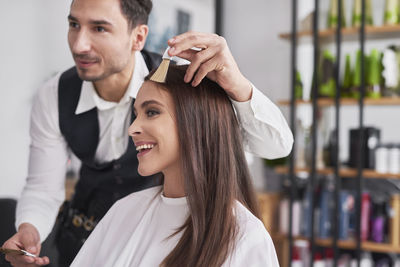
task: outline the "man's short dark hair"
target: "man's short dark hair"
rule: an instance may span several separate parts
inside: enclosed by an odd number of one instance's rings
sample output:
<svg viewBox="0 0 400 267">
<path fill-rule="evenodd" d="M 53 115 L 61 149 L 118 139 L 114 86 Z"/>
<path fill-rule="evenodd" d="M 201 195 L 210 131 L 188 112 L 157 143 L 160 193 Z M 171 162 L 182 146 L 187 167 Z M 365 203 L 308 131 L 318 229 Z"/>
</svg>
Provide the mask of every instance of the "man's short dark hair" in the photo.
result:
<svg viewBox="0 0 400 267">
<path fill-rule="evenodd" d="M 152 9 L 152 0 L 120 0 L 122 13 L 126 18 L 128 20 L 129 28 L 132 29 L 141 24 L 147 24 L 149 15 Z"/>
</svg>

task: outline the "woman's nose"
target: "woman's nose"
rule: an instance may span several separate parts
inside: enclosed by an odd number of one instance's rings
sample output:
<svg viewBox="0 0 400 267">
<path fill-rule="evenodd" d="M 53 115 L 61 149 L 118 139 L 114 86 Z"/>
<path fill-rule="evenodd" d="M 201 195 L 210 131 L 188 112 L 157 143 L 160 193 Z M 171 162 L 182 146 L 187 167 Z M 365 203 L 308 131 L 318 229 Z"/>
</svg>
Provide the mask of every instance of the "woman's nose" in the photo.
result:
<svg viewBox="0 0 400 267">
<path fill-rule="evenodd" d="M 131 137 L 139 135 L 141 132 L 140 122 L 138 118 L 136 118 L 129 127 L 128 130 L 128 132 Z"/>
</svg>

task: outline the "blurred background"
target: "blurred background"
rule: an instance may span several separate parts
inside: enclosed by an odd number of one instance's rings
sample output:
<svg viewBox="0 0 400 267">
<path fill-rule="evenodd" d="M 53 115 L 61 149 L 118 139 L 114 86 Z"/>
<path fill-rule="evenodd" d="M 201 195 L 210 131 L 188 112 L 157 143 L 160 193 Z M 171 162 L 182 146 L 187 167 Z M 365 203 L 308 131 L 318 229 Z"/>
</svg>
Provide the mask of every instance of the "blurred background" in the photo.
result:
<svg viewBox="0 0 400 267">
<path fill-rule="evenodd" d="M 295 123 L 297 127 L 295 165 L 298 185 L 293 210 L 293 232 L 296 236 L 296 252 L 289 258 L 287 242 L 289 215 L 288 197 L 291 185 L 288 181 L 287 159 L 267 161 L 246 154 L 254 182 L 259 193 L 264 222 L 274 240 L 282 266 L 287 266 L 291 263 L 306 267 L 310 261 L 326 260 L 328 265 L 332 255 L 332 225 L 328 223 L 332 209 L 326 207 L 332 200 L 332 132 L 334 128 L 333 83 L 333 67 L 336 62 L 334 32 L 337 22 L 334 11 L 338 0 L 319 0 L 320 47 L 319 80 L 321 87 L 318 94 L 322 101 L 318 119 L 317 167 L 319 172 L 316 200 L 316 229 L 307 228 L 310 209 L 307 210 L 310 160 L 310 132 L 312 112 L 310 101 L 313 71 L 313 48 L 311 25 L 314 8 L 314 0 L 298 0 L 298 28 L 296 101 L 297 113 Z M 400 242 L 400 141 L 399 137 L 400 93 L 400 0 L 367 0 L 367 39 L 365 43 L 365 51 L 368 91 L 364 122 L 368 126 L 366 155 L 370 155 L 365 166 L 368 170 L 362 199 L 371 207 L 366 216 L 368 228 L 363 236 L 363 248 L 366 260 L 373 257 L 376 262 L 389 265 L 364 265 L 369 266 L 399 266 Z M 42 83 L 55 74 L 72 66 L 73 62 L 67 43 L 67 35 L 70 0 L 0 0 L 0 20 L 2 27 L 0 38 L 0 96 L 2 100 L 0 107 L 0 171 L 0 199 L 18 199 L 26 179 L 29 147 L 29 118 L 33 96 Z M 288 120 L 291 80 L 290 61 L 291 0 L 247 0 L 224 0 L 221 12 L 221 35 L 225 38 L 242 72 L 260 90 L 279 106 Z M 344 187 L 343 200 L 351 202 L 355 185 L 350 178 L 355 176 L 356 148 L 359 109 L 357 105 L 360 81 L 359 13 L 357 9 L 362 0 L 343 0 L 344 24 L 340 70 L 341 95 L 346 103 L 340 110 L 339 161 L 345 169 L 341 173 Z M 153 0 L 154 9 L 149 21 L 150 31 L 147 46 L 149 50 L 160 52 L 164 50 L 166 40 L 175 34 L 190 30 L 215 32 L 215 0 Z M 349 227 L 341 231 L 343 263 L 350 262 L 354 254 L 354 219 L 350 208 L 346 212 Z M 319 240 L 319 255 L 316 260 L 309 257 L 309 231 L 314 231 Z M 382 219 L 381 239 L 372 233 L 372 228 L 377 219 Z M 72 175 L 80 163 L 73 159 L 70 170 Z M 8 216 L 6 224 L 13 220 L 13 216 Z"/>
</svg>

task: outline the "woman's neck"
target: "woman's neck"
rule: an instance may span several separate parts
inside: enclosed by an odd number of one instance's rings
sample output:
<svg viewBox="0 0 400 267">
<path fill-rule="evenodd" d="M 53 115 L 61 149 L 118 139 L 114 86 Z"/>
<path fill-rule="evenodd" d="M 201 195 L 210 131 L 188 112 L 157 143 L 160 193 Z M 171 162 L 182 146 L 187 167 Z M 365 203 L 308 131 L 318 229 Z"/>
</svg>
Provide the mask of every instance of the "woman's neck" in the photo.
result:
<svg viewBox="0 0 400 267">
<path fill-rule="evenodd" d="M 163 188 L 164 196 L 170 198 L 177 198 L 186 196 L 186 193 L 184 187 L 184 180 L 182 175 L 181 172 L 172 172 L 165 171 L 167 172 L 163 172 L 164 176 L 164 183 Z"/>
</svg>

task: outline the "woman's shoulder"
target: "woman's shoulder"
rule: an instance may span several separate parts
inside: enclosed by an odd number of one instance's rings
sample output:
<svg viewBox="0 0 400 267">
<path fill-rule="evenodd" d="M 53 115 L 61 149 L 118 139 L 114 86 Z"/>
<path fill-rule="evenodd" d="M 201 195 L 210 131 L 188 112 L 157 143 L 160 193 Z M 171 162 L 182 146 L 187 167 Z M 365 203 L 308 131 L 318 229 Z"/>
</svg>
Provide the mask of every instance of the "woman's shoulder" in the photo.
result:
<svg viewBox="0 0 400 267">
<path fill-rule="evenodd" d="M 235 208 L 235 215 L 237 219 L 238 227 L 239 231 L 238 235 L 238 239 L 235 246 L 235 250 L 231 257 L 224 266 L 243 266 L 266 267 L 264 266 L 278 267 L 279 265 L 273 242 L 269 234 L 261 220 L 259 219 L 253 214 L 242 204 L 238 201 L 236 201 Z"/>
<path fill-rule="evenodd" d="M 235 216 L 236 216 L 239 229 L 239 244 L 246 244 L 246 246 L 257 246 L 259 245 L 264 246 L 264 245 L 268 246 L 273 244 L 272 239 L 270 235 L 264 225 L 262 221 L 258 218 L 240 202 L 236 200 L 235 211 Z"/>
<path fill-rule="evenodd" d="M 241 228 L 245 228 L 247 230 L 253 229 L 255 231 L 259 232 L 263 232 L 268 235 L 269 235 L 264 225 L 260 219 L 258 218 L 248 209 L 240 202 L 236 200 L 235 207 L 235 215 L 237 219 L 238 224 Z"/>
</svg>

